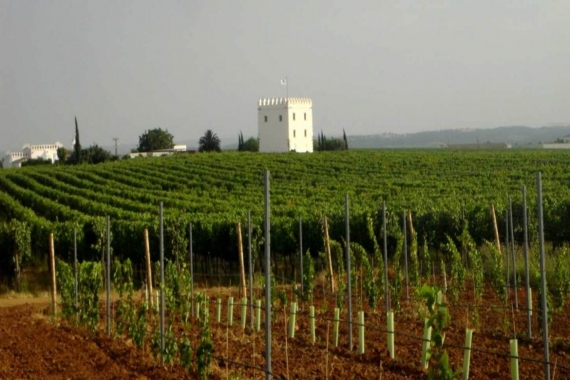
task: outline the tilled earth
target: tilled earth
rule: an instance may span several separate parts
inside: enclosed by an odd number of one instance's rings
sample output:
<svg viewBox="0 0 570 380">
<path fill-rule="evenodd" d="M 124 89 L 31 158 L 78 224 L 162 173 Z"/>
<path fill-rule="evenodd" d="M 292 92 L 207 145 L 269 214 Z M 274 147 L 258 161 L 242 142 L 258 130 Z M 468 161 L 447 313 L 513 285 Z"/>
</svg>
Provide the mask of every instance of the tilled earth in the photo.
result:
<svg viewBox="0 0 570 380">
<path fill-rule="evenodd" d="M 278 377 L 296 379 L 427 379 L 427 372 L 420 367 L 424 310 L 421 302 L 403 301 L 400 311 L 395 313 L 395 359 L 390 359 L 386 343 L 386 318 L 382 300 L 375 311 L 363 306 L 366 317 L 365 354 L 357 354 L 358 333 L 355 323 L 353 329 L 353 350 L 348 349 L 348 323 L 341 322 L 339 347 L 334 347 L 332 340 L 334 299 L 317 290 L 315 294 L 316 324 L 316 343 L 312 344 L 309 332 L 308 305 L 302 305 L 297 316 L 297 327 L 294 339 L 285 339 L 286 312 L 278 307 L 272 333 L 272 373 Z M 0 378 L 122 378 L 145 378 L 168 379 L 197 378 L 196 373 L 187 371 L 178 366 L 162 366 L 147 350 L 134 347 L 129 340 L 107 338 L 102 332 L 93 336 L 83 330 L 60 321 L 53 322 L 47 314 L 47 304 L 26 304 L 0 308 Z M 527 313 L 503 305 L 487 286 L 477 322 L 473 317 L 474 308 L 466 306 L 472 299 L 472 292 L 468 289 L 456 303 L 450 302 L 451 325 L 446 328 L 445 344 L 450 356 L 451 366 L 456 370 L 462 368 L 466 327 L 474 328 L 470 377 L 476 379 L 509 379 L 509 341 L 516 334 L 519 340 L 520 374 L 522 379 L 544 379 L 543 348 L 535 312 L 532 318 L 532 339 L 527 337 Z M 227 326 L 227 297 L 231 292 L 218 290 L 210 302 L 211 331 L 215 357 L 211 366 L 213 379 L 226 379 L 265 378 L 264 372 L 248 366 L 264 367 L 265 363 L 265 335 L 263 330 L 257 333 L 240 325 L 239 306 L 234 307 L 234 326 Z M 551 373 L 557 379 L 570 378 L 570 320 L 567 309 L 555 313 L 550 328 L 551 345 L 550 349 Z M 215 322 L 215 299 L 217 295 L 223 295 L 222 322 Z M 199 344 L 199 331 L 197 322 L 187 332 L 194 347 Z M 519 306 L 525 305 L 524 291 L 519 291 Z M 178 336 L 184 329 L 177 322 L 174 328 Z M 361 308 L 356 298 L 353 306 L 354 314 Z M 233 292 L 234 299 L 238 299 L 238 292 Z"/>
<path fill-rule="evenodd" d="M 5 379 L 132 379 L 161 378 L 172 379 L 191 378 L 181 369 L 170 369 L 159 366 L 150 356 L 122 341 L 90 335 L 83 330 L 70 327 L 64 324 L 52 323 L 47 313 L 47 306 L 39 304 L 25 304 L 17 306 L 0 307 L 0 378 Z"/>
</svg>

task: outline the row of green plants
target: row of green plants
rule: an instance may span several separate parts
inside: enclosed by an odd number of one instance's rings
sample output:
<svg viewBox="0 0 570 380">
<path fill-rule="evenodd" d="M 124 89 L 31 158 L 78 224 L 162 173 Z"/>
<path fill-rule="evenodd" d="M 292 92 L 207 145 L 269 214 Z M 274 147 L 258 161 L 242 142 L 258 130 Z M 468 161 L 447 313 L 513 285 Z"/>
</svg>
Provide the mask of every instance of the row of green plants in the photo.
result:
<svg viewBox="0 0 570 380">
<path fill-rule="evenodd" d="M 167 261 L 165 267 L 165 285 L 163 290 L 159 284 L 158 289 L 164 292 L 166 316 L 164 350 L 161 345 L 158 304 L 150 308 L 150 294 L 141 300 L 136 297 L 133 282 L 133 270 L 131 261 L 127 259 L 123 262 L 115 260 L 112 265 L 112 286 L 120 298 L 113 304 L 112 329 L 114 337 L 118 339 L 131 339 L 134 345 L 144 350 L 149 349 L 157 359 L 168 365 L 178 364 L 203 379 L 208 378 L 213 351 L 213 346 L 209 324 L 210 320 L 207 296 L 200 294 L 196 295 L 195 304 L 197 308 L 196 318 L 192 319 L 190 313 L 192 302 L 190 292 L 190 273 L 184 264 L 179 269 L 174 262 Z M 56 262 L 57 283 L 61 301 L 61 316 L 71 323 L 87 329 L 92 334 L 98 333 L 102 328 L 100 294 L 103 289 L 103 268 L 100 262 L 82 262 L 75 268 L 59 258 Z M 191 330 L 196 327 L 200 330 L 198 342 L 191 344 Z M 179 335 L 175 335 L 175 323 L 178 319 L 182 323 L 183 332 Z M 160 273 L 160 263 L 155 263 L 156 273 Z M 75 273 L 76 269 L 78 279 L 76 292 Z"/>
<path fill-rule="evenodd" d="M 330 154 L 303 155 L 262 155 L 240 154 L 202 155 L 119 162 L 87 167 L 43 167 L 1 171 L 0 179 L 0 224 L 16 219 L 31 226 L 32 252 L 36 257 L 47 252 L 48 232 L 76 227 L 80 230 L 81 260 L 92 260 L 95 254 L 91 248 L 98 233 L 94 228 L 97 218 L 112 217 L 116 252 L 123 257 L 135 261 L 143 250 L 142 232 L 146 227 L 151 231 L 154 260 L 158 251 L 157 227 L 157 208 L 160 201 L 164 203 L 166 218 L 184 232 L 191 221 L 196 229 L 195 253 L 209 253 L 230 260 L 237 254 L 235 223 L 245 221 L 246 212 L 251 209 L 256 230 L 262 230 L 263 168 L 271 170 L 272 188 L 272 246 L 279 255 L 292 255 L 296 246 L 295 226 L 299 217 L 304 220 L 306 247 L 317 253 L 322 245 L 321 225 L 323 216 L 329 216 L 331 237 L 339 241 L 343 233 L 343 197 L 347 192 L 350 198 L 352 240 L 373 251 L 373 243 L 367 232 L 370 218 L 377 238 L 382 224 L 379 208 L 384 199 L 388 204 L 388 224 L 399 225 L 399 210 L 410 209 L 414 212 L 414 224 L 420 244 L 425 238 L 429 246 L 438 247 L 448 241 L 446 235 L 456 236 L 461 232 L 463 219 L 469 222 L 471 235 L 478 246 L 493 238 L 489 205 L 494 202 L 497 211 L 507 206 L 507 194 L 513 194 L 515 215 L 522 215 L 520 190 L 523 183 L 529 187 L 528 206 L 534 209 L 534 177 L 537 170 L 543 171 L 546 240 L 559 244 L 569 240 L 570 190 L 565 172 L 569 159 L 558 152 L 498 152 L 479 154 L 472 152 L 395 151 L 369 152 L 355 151 Z M 70 240 L 68 234 L 57 238 L 58 251 L 69 252 Z M 515 222 L 515 238 L 522 241 L 522 225 Z M 397 235 L 390 234 L 390 253 L 397 243 Z M 536 231 L 536 221 L 530 220 L 530 232 Z M 500 227 L 503 215 L 498 215 Z"/>
<path fill-rule="evenodd" d="M 123 262 L 116 260 L 113 264 L 113 286 L 119 295 L 119 300 L 114 307 L 114 333 L 116 337 L 131 339 L 136 346 L 143 348 L 147 347 L 160 359 L 164 358 L 166 364 L 178 363 L 203 378 L 207 377 L 209 365 L 212 358 L 213 347 L 210 335 L 208 297 L 202 294 L 196 295 L 196 319 L 191 319 L 190 273 L 184 262 L 167 261 L 165 268 L 165 286 L 164 291 L 167 316 L 164 350 L 161 350 L 157 308 L 149 308 L 148 297 L 141 302 L 135 301 L 132 264 L 128 259 Z M 421 250 L 414 234 L 409 235 L 408 274 L 413 298 L 425 300 L 430 324 L 435 332 L 432 336 L 430 376 L 434 378 L 453 378 L 455 372 L 451 369 L 448 356 L 443 347 L 444 328 L 449 324 L 450 318 L 445 299 L 449 297 L 456 303 L 464 292 L 466 280 L 471 280 L 474 291 L 474 305 L 481 304 L 485 277 L 489 280 L 496 292 L 506 303 L 505 264 L 504 259 L 494 244 L 488 243 L 478 248 L 469 233 L 468 226 L 465 222 L 461 235 L 449 239 L 439 250 L 428 250 L 425 240 Z M 388 284 L 384 283 L 385 274 L 382 253 L 376 241 L 374 251 L 369 252 L 357 243 L 351 243 L 351 277 L 353 289 L 357 302 L 356 307 L 361 310 L 364 302 L 374 309 L 378 307 L 378 302 L 384 295 L 385 286 L 389 286 L 394 311 L 399 309 L 399 302 L 403 297 L 404 278 L 401 254 L 395 256 L 390 266 L 392 273 Z M 79 289 L 77 304 L 75 298 L 74 269 L 62 260 L 57 260 L 58 281 L 62 302 L 62 315 L 95 333 L 100 326 L 99 300 L 98 295 L 102 289 L 103 279 L 103 268 L 99 262 L 84 262 L 78 265 Z M 568 272 L 569 248 L 564 246 L 549 255 L 549 276 L 550 294 L 555 300 L 550 307 L 554 310 L 563 306 L 570 287 L 570 276 Z M 294 297 L 312 305 L 315 282 L 315 261 L 308 250 L 304 255 L 302 285 L 294 293 Z M 346 272 L 344 268 L 344 243 L 332 240 L 331 245 L 338 283 L 337 308 L 346 308 Z M 423 285 L 431 281 L 432 268 L 423 265 L 439 261 L 444 262 L 440 269 L 447 268 L 449 293 L 438 304 L 434 304 L 439 288 Z M 281 311 L 288 303 L 286 291 L 276 286 L 275 277 L 272 277 L 271 299 L 273 312 Z M 531 282 L 534 289 L 538 288 L 538 262 L 536 248 L 531 245 Z M 192 345 L 192 328 L 199 328 L 199 340 Z M 402 233 L 396 246 L 402 251 L 404 238 Z M 154 274 L 160 273 L 160 265 L 154 263 Z M 477 325 L 476 307 L 472 324 Z M 180 321 L 182 329 L 176 330 L 176 321 Z"/>
</svg>

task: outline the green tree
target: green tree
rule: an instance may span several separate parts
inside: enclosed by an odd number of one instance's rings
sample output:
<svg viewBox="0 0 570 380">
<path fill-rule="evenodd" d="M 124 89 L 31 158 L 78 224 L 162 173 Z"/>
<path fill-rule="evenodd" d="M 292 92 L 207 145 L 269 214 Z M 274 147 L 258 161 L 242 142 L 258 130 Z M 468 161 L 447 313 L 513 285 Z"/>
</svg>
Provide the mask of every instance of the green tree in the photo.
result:
<svg viewBox="0 0 570 380">
<path fill-rule="evenodd" d="M 66 163 L 67 160 L 69 156 L 69 151 L 63 147 L 61 147 L 57 149 L 57 158 L 58 156 L 59 163 L 63 164 Z"/>
<path fill-rule="evenodd" d="M 316 151 L 325 151 L 348 150 L 348 144 L 346 139 L 346 135 L 343 129 L 343 139 L 337 138 L 327 138 L 322 131 L 318 134 L 316 144 L 314 143 L 316 146 Z"/>
<path fill-rule="evenodd" d="M 199 152 L 211 152 L 213 151 L 218 152 L 222 152 L 220 147 L 221 141 L 217 135 L 211 130 L 209 128 L 199 140 Z"/>
<path fill-rule="evenodd" d="M 96 164 L 108 161 L 112 159 L 113 157 L 111 153 L 95 144 L 86 149 L 82 150 L 81 155 L 82 161 L 91 164 Z"/>
<path fill-rule="evenodd" d="M 240 130 L 240 132 L 238 136 L 238 151 L 243 151 L 244 149 L 244 143 L 243 134 Z"/>
<path fill-rule="evenodd" d="M 79 134 L 77 118 L 75 116 L 75 133 L 74 150 L 73 154 L 71 158 L 71 163 L 78 164 L 82 163 L 81 158 L 81 147 Z"/>
<path fill-rule="evenodd" d="M 137 150 L 139 152 L 144 152 L 160 150 L 167 149 L 172 149 L 174 145 L 173 140 L 174 139 L 173 135 L 168 132 L 168 130 L 163 130 L 159 128 L 149 130 L 145 131 L 139 138 L 139 144 Z"/>
<path fill-rule="evenodd" d="M 243 151 L 258 152 L 259 150 L 259 141 L 257 138 L 251 137 L 243 143 Z"/>
</svg>

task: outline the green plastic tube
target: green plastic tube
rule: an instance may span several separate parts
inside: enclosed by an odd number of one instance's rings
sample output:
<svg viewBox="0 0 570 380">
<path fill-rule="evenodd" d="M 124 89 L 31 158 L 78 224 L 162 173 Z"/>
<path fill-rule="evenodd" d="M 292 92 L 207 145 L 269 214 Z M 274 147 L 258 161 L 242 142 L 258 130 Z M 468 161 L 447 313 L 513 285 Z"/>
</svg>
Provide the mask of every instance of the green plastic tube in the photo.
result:
<svg viewBox="0 0 570 380">
<path fill-rule="evenodd" d="M 241 325 L 244 330 L 246 325 L 247 307 L 247 299 L 245 296 L 241 301 Z"/>
<path fill-rule="evenodd" d="M 365 350 L 365 345 L 364 336 L 365 332 L 364 327 L 364 312 L 359 310 L 358 315 L 358 323 L 359 343 L 359 354 L 364 354 Z"/>
<path fill-rule="evenodd" d="M 294 338 L 295 334 L 296 311 L 296 302 L 291 302 L 290 309 L 289 329 L 289 338 Z"/>
<path fill-rule="evenodd" d="M 429 365 L 430 354 L 429 350 L 431 343 L 432 327 L 428 324 L 429 320 L 427 317 L 424 322 L 424 327 L 422 347 L 422 353 L 421 362 L 422 368 L 427 369 Z"/>
<path fill-rule="evenodd" d="M 311 338 L 312 343 L 315 343 L 316 339 L 315 328 L 315 311 L 314 306 L 310 306 L 309 313 L 310 330 Z"/>
<path fill-rule="evenodd" d="M 229 297 L 228 302 L 228 317 L 227 315 L 228 324 L 229 326 L 233 326 L 233 317 L 234 301 L 233 297 Z"/>
<path fill-rule="evenodd" d="M 530 308 L 529 312 L 532 317 L 533 312 L 532 299 L 533 299 L 532 296 L 532 289 L 529 289 L 529 310 Z"/>
<path fill-rule="evenodd" d="M 221 298 L 218 297 L 217 299 L 216 306 L 216 320 L 218 323 L 221 322 Z"/>
<path fill-rule="evenodd" d="M 463 373 L 463 380 L 467 380 L 469 378 L 470 364 L 471 349 L 472 343 L 472 338 L 473 330 L 471 329 L 466 329 L 465 346 L 464 350 Z"/>
<path fill-rule="evenodd" d="M 510 353 L 511 357 L 510 361 L 511 375 L 511 379 L 514 380 L 519 380 L 519 370 L 518 349 L 518 340 L 516 339 L 511 339 L 510 342 Z"/>
<path fill-rule="evenodd" d="M 387 328 L 388 334 L 387 338 L 388 344 L 388 351 L 389 349 L 391 359 L 395 359 L 394 338 L 394 313 L 392 312 L 388 312 L 387 315 Z"/>
</svg>

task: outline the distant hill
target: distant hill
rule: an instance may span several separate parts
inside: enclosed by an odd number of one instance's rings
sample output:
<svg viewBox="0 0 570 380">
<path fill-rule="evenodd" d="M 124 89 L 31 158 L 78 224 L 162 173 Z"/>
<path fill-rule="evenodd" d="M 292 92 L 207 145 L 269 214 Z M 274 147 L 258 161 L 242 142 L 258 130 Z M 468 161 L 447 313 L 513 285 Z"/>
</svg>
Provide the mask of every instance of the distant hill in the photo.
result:
<svg viewBox="0 0 570 380">
<path fill-rule="evenodd" d="M 370 135 L 347 136 L 350 148 L 434 148 L 446 144 L 456 144 L 499 143 L 506 143 L 511 144 L 513 148 L 537 148 L 539 144 L 554 141 L 570 134 L 570 125 L 566 126 L 560 126 L 533 128 L 522 126 L 514 126 L 485 129 L 452 129 L 402 134 L 389 133 Z"/>
</svg>

